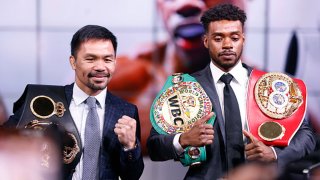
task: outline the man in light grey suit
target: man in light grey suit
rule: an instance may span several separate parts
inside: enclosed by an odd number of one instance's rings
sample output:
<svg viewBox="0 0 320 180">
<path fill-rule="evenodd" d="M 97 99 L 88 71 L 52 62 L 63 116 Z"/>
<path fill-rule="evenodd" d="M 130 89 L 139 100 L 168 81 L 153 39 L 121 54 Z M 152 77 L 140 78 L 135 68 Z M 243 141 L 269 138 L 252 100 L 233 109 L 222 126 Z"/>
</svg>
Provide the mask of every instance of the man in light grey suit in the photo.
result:
<svg viewBox="0 0 320 180">
<path fill-rule="evenodd" d="M 245 12 L 237 7 L 229 4 L 217 6 L 206 11 L 202 17 L 201 21 L 205 29 L 204 42 L 205 47 L 209 50 L 211 61 L 209 65 L 202 70 L 191 74 L 202 86 L 213 103 L 213 110 L 216 115 L 216 121 L 213 126 L 205 123 L 212 115 L 212 113 L 198 120 L 190 130 L 181 134 L 169 135 L 158 134 L 152 127 L 147 143 L 148 151 L 152 160 L 157 161 L 163 161 L 171 159 L 177 160 L 184 153 L 184 149 L 188 146 L 196 146 L 194 147 L 206 146 L 207 158 L 205 162 L 200 165 L 195 167 L 191 166 L 186 174 L 185 179 L 215 179 L 223 177 L 226 173 L 242 164 L 246 161 L 256 161 L 270 163 L 277 163 L 280 170 L 287 163 L 302 157 L 314 150 L 315 144 L 314 135 L 309 126 L 307 121 L 304 120 L 288 146 L 284 147 L 270 146 L 259 140 L 248 131 L 247 110 L 246 104 L 247 100 L 248 83 L 251 77 L 252 68 L 242 63 L 240 59 L 242 52 L 245 39 L 244 32 L 244 25 L 246 18 Z M 230 83 L 236 97 L 238 106 L 240 130 L 233 130 L 240 134 L 242 143 L 237 147 L 228 145 L 230 131 L 227 127 L 227 115 L 225 110 L 229 108 L 224 97 L 224 89 L 226 85 L 222 81 L 221 77 L 227 74 L 231 74 L 232 79 Z M 239 154 L 239 157 L 232 157 L 234 153 Z M 233 153 L 228 152 L 231 148 Z"/>
</svg>

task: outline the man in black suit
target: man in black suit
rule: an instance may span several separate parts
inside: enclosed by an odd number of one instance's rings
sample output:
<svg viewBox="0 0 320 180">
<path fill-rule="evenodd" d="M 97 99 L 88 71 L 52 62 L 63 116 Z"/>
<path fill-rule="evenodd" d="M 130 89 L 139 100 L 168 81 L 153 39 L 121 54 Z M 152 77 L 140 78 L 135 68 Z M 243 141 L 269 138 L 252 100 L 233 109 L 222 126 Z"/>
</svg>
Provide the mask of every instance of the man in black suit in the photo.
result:
<svg viewBox="0 0 320 180">
<path fill-rule="evenodd" d="M 75 83 L 64 86 L 50 86 L 28 85 L 23 95 L 14 105 L 14 115 L 12 115 L 6 125 L 13 125 L 17 127 L 33 127 L 43 124 L 48 121 L 64 126 L 71 138 L 72 145 L 64 149 L 64 160 L 65 166 L 68 170 L 64 169 L 64 179 L 120 179 L 139 179 L 143 171 L 144 167 L 140 143 L 140 126 L 137 107 L 113 95 L 107 89 L 107 85 L 111 79 L 116 67 L 116 59 L 117 41 L 115 36 L 107 29 L 103 27 L 95 25 L 88 25 L 83 27 L 74 34 L 71 43 L 71 50 L 70 63 L 72 68 L 75 72 Z M 88 101 L 89 97 L 94 100 L 93 107 L 94 111 L 89 120 L 89 115 L 91 108 Z M 51 101 L 54 105 L 56 101 L 63 102 L 56 106 L 52 109 L 53 115 L 49 107 Z M 93 127 L 93 118 L 95 122 L 95 132 L 87 130 L 88 126 Z M 87 170 L 84 165 L 89 163 L 89 168 L 93 166 L 93 170 Z M 91 147 L 92 143 L 94 145 L 99 144 L 96 148 Z M 33 118 L 38 121 L 27 122 Z M 92 166 L 95 155 L 97 159 Z M 86 141 L 89 136 L 93 139 Z M 97 151 L 94 156 L 92 153 L 95 150 Z M 28 117 L 23 115 L 29 113 Z M 86 156 L 90 158 L 85 161 Z M 44 106 L 44 104 L 49 104 L 49 106 Z M 92 175 L 90 178 L 86 175 Z M 61 105 L 65 104 L 66 108 Z M 43 113 L 48 111 L 51 113 Z M 87 125 L 90 121 L 91 125 Z"/>
<path fill-rule="evenodd" d="M 244 25 L 246 18 L 245 12 L 237 7 L 229 4 L 225 4 L 211 8 L 205 12 L 201 18 L 201 21 L 205 29 L 204 44 L 208 50 L 212 61 L 202 70 L 191 74 L 201 85 L 210 99 L 213 105 L 213 110 L 216 115 L 215 125 L 212 125 L 204 123 L 211 118 L 213 112 L 207 115 L 198 120 L 190 130 L 183 133 L 166 135 L 160 134 L 152 127 L 147 143 L 148 151 L 152 160 L 157 161 L 162 161 L 172 159 L 178 159 L 184 155 L 186 147 L 191 146 L 197 147 L 206 146 L 207 157 L 206 161 L 197 166 L 191 166 L 186 174 L 185 179 L 217 179 L 225 176 L 227 172 L 233 169 L 247 161 L 255 161 L 271 163 L 276 163 L 280 169 L 287 163 L 300 158 L 314 150 L 315 144 L 314 136 L 308 125 L 307 121 L 302 118 L 303 122 L 290 142 L 288 146 L 271 146 L 252 134 L 252 129 L 248 129 L 248 116 L 255 117 L 255 113 L 249 114 L 246 104 L 249 102 L 248 85 L 253 69 L 242 63 L 240 59 L 242 52 L 245 39 L 244 32 Z M 239 114 L 235 118 L 236 111 L 233 109 L 230 113 L 225 113 L 234 105 L 226 104 L 225 89 L 227 83 L 222 78 L 226 75 L 231 76 L 231 82 L 228 82 L 232 88 L 235 95 Z M 229 124 L 228 122 L 230 115 L 235 119 L 239 119 L 239 128 L 235 130 L 235 124 Z M 237 144 L 232 144 L 237 137 L 241 142 Z M 231 138 L 231 134 L 238 134 Z M 234 130 L 227 130 L 231 127 Z"/>
</svg>

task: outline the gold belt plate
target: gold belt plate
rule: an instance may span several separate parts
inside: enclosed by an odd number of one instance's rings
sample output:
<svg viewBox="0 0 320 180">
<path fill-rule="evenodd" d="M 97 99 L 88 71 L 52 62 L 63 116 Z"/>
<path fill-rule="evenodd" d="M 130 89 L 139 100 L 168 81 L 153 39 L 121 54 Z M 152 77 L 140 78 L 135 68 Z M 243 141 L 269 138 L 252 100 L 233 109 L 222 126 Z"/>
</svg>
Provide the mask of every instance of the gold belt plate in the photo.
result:
<svg viewBox="0 0 320 180">
<path fill-rule="evenodd" d="M 257 82 L 255 86 L 255 99 L 261 111 L 268 116 L 275 119 L 282 119 L 286 118 L 290 116 L 300 107 L 303 102 L 303 97 L 301 91 L 298 86 L 293 80 L 292 78 L 282 73 L 276 73 L 267 73 L 262 76 Z"/>
</svg>

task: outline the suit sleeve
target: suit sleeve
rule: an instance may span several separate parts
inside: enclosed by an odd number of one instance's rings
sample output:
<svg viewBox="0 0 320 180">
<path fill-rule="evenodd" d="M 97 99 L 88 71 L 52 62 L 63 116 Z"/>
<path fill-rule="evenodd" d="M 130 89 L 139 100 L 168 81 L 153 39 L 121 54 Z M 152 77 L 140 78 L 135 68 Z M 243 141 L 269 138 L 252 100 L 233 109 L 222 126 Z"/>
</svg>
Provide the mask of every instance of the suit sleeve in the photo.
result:
<svg viewBox="0 0 320 180">
<path fill-rule="evenodd" d="M 137 107 L 135 106 L 134 110 L 134 114 L 132 118 L 133 118 L 137 121 L 136 126 L 136 146 L 134 149 L 126 151 L 122 148 L 120 154 L 120 175 L 121 179 L 125 180 L 127 179 L 134 180 L 139 179 L 142 174 L 144 167 L 143 158 L 141 148 L 140 139 L 141 135 L 140 124 Z"/>
<path fill-rule="evenodd" d="M 177 159 L 179 158 L 176 152 L 175 148 L 173 144 L 174 134 L 170 135 L 159 134 L 156 130 L 152 127 L 150 134 L 148 138 L 147 143 L 148 153 L 152 161 L 164 161 L 172 159 Z"/>
<path fill-rule="evenodd" d="M 288 163 L 301 158 L 308 154 L 309 154 L 314 150 L 316 143 L 314 134 L 309 125 L 308 121 L 305 118 L 302 124 L 290 143 L 289 146 L 282 148 L 278 147 L 274 147 L 277 154 L 278 160 L 277 158 L 279 168 L 284 168 Z"/>
</svg>

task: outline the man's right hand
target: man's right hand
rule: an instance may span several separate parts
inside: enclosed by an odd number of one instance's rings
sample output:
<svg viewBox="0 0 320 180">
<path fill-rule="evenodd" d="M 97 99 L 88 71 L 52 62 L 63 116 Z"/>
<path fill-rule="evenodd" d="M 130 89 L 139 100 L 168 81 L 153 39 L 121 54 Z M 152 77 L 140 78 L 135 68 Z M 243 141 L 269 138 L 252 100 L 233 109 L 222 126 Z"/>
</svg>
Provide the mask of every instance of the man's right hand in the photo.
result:
<svg viewBox="0 0 320 180">
<path fill-rule="evenodd" d="M 213 125 L 209 124 L 206 124 L 206 123 L 214 114 L 214 112 L 212 112 L 207 115 L 196 121 L 192 128 L 188 131 L 184 133 L 182 133 L 180 137 L 179 142 L 182 147 L 182 148 L 186 148 L 188 146 L 199 147 L 213 143 L 214 135 Z"/>
</svg>

